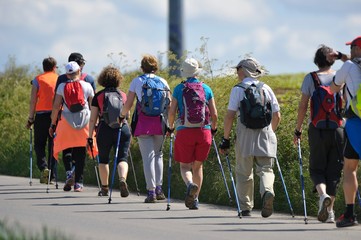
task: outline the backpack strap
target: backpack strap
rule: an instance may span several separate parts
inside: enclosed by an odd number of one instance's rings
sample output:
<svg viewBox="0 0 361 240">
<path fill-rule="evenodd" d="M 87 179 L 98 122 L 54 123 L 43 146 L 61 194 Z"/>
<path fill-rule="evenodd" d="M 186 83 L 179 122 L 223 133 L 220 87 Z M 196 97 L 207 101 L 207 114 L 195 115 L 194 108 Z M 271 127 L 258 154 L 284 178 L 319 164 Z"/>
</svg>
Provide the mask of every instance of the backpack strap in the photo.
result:
<svg viewBox="0 0 361 240">
<path fill-rule="evenodd" d="M 310 72 L 310 74 L 312 78 L 314 83 L 315 89 L 320 86 L 322 85 L 320 80 L 316 72 L 314 71 L 315 72 Z"/>
</svg>

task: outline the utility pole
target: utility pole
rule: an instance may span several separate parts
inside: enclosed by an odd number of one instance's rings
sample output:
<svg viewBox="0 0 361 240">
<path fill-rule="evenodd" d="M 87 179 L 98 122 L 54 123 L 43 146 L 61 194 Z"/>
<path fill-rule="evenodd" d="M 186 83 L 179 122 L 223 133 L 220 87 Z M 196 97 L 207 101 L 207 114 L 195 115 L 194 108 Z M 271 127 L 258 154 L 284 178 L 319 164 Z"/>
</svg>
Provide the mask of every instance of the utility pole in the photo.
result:
<svg viewBox="0 0 361 240">
<path fill-rule="evenodd" d="M 180 76 L 180 60 L 182 56 L 183 52 L 183 0 L 169 0 L 168 19 L 169 23 L 168 24 L 168 30 L 169 52 L 175 55 L 175 59 L 168 59 L 168 62 L 170 70 L 170 74 L 173 75 Z"/>
</svg>

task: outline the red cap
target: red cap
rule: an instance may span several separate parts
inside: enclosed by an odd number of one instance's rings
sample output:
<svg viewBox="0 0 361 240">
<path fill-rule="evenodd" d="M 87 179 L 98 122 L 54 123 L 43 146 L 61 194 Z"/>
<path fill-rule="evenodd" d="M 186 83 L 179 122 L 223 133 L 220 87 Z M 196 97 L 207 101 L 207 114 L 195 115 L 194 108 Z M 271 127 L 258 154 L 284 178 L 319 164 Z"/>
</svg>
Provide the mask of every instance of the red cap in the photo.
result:
<svg viewBox="0 0 361 240">
<path fill-rule="evenodd" d="M 356 37 L 353 41 L 345 43 L 347 44 L 345 45 L 356 45 L 360 47 L 361 47 L 361 36 L 357 36 L 359 37 Z"/>
</svg>

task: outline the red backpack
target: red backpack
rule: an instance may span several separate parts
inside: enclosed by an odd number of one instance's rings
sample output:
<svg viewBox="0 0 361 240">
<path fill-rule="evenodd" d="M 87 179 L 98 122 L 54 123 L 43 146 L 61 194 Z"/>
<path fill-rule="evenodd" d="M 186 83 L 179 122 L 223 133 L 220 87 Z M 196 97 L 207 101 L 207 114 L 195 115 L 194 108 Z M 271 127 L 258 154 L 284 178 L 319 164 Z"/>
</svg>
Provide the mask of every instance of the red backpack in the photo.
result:
<svg viewBox="0 0 361 240">
<path fill-rule="evenodd" d="M 182 98 L 183 100 L 183 113 L 180 117 L 183 125 L 187 127 L 202 127 L 210 123 L 210 114 L 208 104 L 202 82 L 183 82 L 184 85 Z"/>
<path fill-rule="evenodd" d="M 85 103 L 84 94 L 81 83 L 78 81 L 69 81 L 65 83 L 64 90 L 64 101 L 70 112 L 78 112 L 84 109 Z"/>
<path fill-rule="evenodd" d="M 342 100 L 339 93 L 333 94 L 331 91 L 329 86 L 322 86 L 320 80 L 316 72 L 310 72 L 315 86 L 315 90 L 311 98 L 310 106 L 311 110 L 311 119 L 312 123 L 316 128 L 325 129 L 335 129 L 341 126 L 342 122 L 341 112 L 342 104 Z"/>
</svg>

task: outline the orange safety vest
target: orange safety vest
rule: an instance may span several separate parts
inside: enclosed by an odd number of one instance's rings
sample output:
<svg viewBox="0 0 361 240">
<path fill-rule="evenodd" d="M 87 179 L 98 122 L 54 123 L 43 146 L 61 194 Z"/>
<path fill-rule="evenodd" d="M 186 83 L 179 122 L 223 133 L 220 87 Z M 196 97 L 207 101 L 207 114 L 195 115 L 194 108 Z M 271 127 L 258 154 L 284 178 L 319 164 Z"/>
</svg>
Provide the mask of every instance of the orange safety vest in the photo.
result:
<svg viewBox="0 0 361 240">
<path fill-rule="evenodd" d="M 52 71 L 48 72 L 46 72 L 37 76 L 36 78 L 38 82 L 39 86 L 38 92 L 37 93 L 37 97 L 36 112 L 43 111 L 51 111 L 52 109 L 52 103 L 54 96 L 54 92 L 58 76 L 58 74 Z"/>
</svg>

